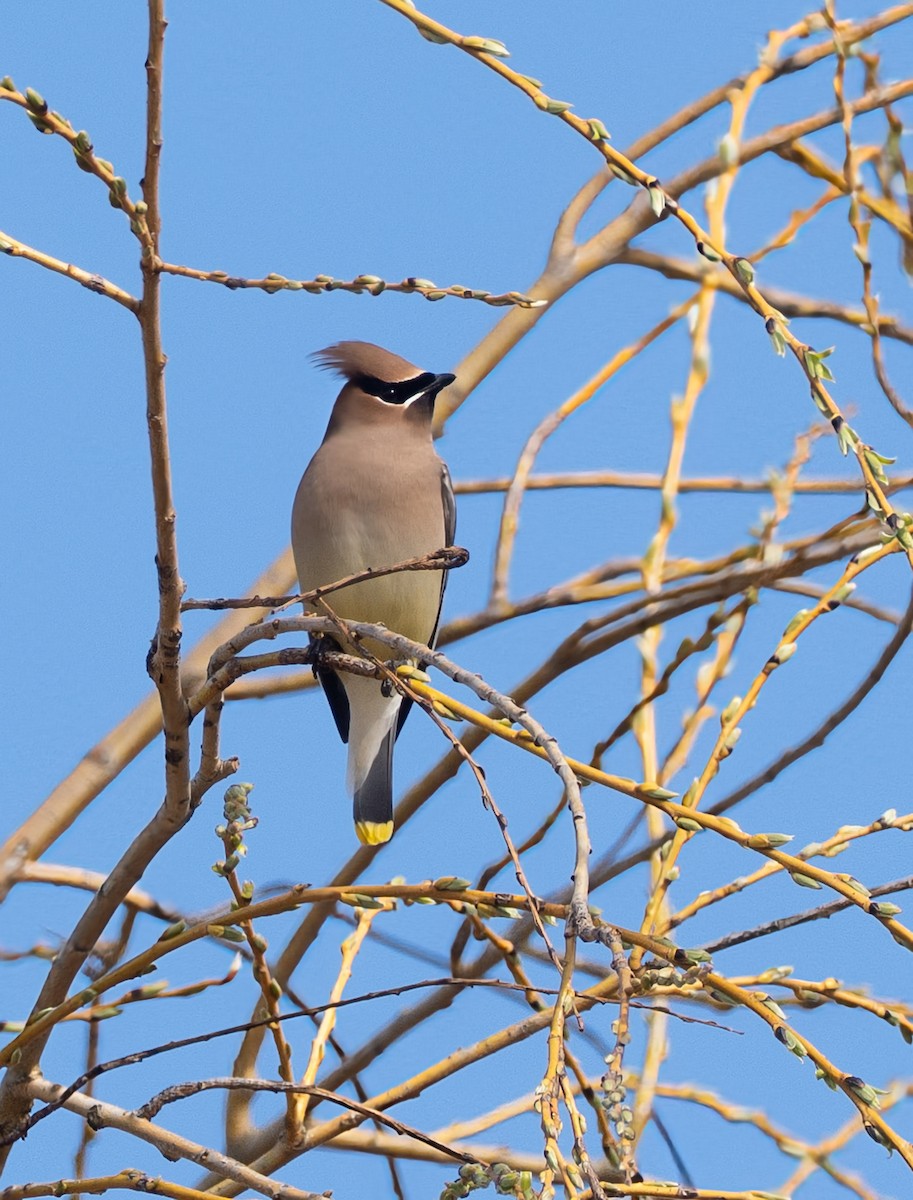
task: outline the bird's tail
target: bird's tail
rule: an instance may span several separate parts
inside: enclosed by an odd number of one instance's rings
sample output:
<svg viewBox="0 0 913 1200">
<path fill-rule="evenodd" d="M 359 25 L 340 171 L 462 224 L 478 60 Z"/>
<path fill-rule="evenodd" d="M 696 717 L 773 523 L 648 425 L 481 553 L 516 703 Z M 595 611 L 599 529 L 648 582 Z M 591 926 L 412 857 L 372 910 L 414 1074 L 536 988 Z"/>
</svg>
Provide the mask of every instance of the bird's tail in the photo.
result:
<svg viewBox="0 0 913 1200">
<path fill-rule="evenodd" d="M 357 836 L 364 845 L 377 845 L 387 842 L 393 835 L 392 759 L 400 701 L 399 695 L 385 697 L 377 680 L 351 675 L 344 680 L 351 714 L 347 783 L 353 798 L 353 814 Z"/>
<path fill-rule="evenodd" d="M 392 755 L 396 731 L 391 728 L 384 738 L 379 750 L 362 784 L 355 789 L 353 800 L 353 814 L 357 836 L 364 845 L 377 845 L 389 841 L 393 833 Z"/>
</svg>

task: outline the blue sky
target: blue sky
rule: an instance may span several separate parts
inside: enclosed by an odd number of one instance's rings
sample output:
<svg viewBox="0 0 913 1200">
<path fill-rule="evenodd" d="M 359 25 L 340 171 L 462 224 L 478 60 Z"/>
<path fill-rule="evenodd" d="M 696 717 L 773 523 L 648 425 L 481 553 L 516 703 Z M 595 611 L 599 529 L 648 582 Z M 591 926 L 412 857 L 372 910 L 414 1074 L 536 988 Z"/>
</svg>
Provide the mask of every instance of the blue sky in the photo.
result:
<svg viewBox="0 0 913 1200">
<path fill-rule="evenodd" d="M 527 288 L 537 278 L 560 209 L 600 163 L 592 148 L 465 55 L 427 42 L 381 3 L 239 5 L 172 0 L 167 41 L 162 253 L 168 261 L 241 275 L 424 277 L 496 291 Z M 5 540 L 4 831 L 17 825 L 93 743 L 149 691 L 143 662 L 157 611 L 139 327 L 128 312 L 31 263 L 0 261 Z M 308 355 L 341 337 L 378 341 L 435 372 L 453 369 L 506 311 L 450 299 L 432 305 L 415 296 L 237 292 L 177 278 L 163 285 L 163 328 L 181 564 L 189 595 L 239 595 L 285 544 L 296 481 L 322 436 L 335 388 Z M 435 0 L 426 11 L 462 31 L 502 38 L 515 65 L 608 126 L 619 149 L 695 96 L 754 65 L 766 31 L 804 15 L 798 3 L 638 6 L 579 0 L 568 6 Z M 625 267 L 593 276 L 558 304 L 462 407 L 439 447 L 457 480 L 510 474 L 529 431 L 610 357 L 687 295 L 689 286 Z M 260 821 L 246 871 L 261 884 L 327 880 L 355 848 L 343 786 L 344 756 L 325 708 L 312 693 L 227 708 L 223 744 L 241 759 Z M 143 165 L 145 6 L 113 3 L 31 5 L 9 0 L 0 14 L 0 72 L 38 90 L 110 159 L 136 195 Z M 800 845 L 890 808 L 909 810 L 909 646 L 873 695 L 827 746 L 752 798 L 739 818 L 747 829 L 787 829 Z M 794 439 L 816 416 L 796 363 L 775 359 L 760 325 L 743 306 L 720 299 L 712 333 L 713 372 L 689 436 L 685 474 L 759 474 L 788 460 Z M 136 292 L 137 246 L 96 180 L 77 171 L 63 142 L 38 136 L 18 109 L 0 106 L 0 229 Z M 546 445 L 540 468 L 661 471 L 669 442 L 668 401 L 685 386 L 690 344 L 679 327 L 621 374 Z M 883 623 L 844 609 L 820 623 L 747 721 L 740 749 L 715 782 L 714 800 L 806 733 L 856 684 L 892 631 Z M 853 1113 L 740 1013 L 741 1037 L 674 1023 L 667 1078 L 706 1083 L 810 1138 L 835 1129 Z M 526 499 L 512 590 L 522 596 L 610 558 L 642 554 L 659 518 L 656 493 L 588 489 Z M 909 994 L 910 970 L 899 948 L 853 913 L 726 953 L 720 968 L 745 974 L 788 960 L 800 976 L 871 980 L 876 995 Z M 461 772 L 382 853 L 366 878 L 469 876 L 501 852 L 496 827 Z M 626 711 L 635 694 L 640 660 L 630 643 L 543 692 L 532 710 L 581 759 Z M 48 860 L 107 870 L 160 800 L 161 747 L 151 746 L 50 851 Z M 791 1168 L 758 1137 L 668 1101 L 661 1110 L 698 1184 L 775 1189 Z M 861 284 L 844 206 L 837 204 L 761 270 L 760 282 L 856 305 Z M 809 343 L 835 345 L 836 394 L 865 438 L 910 470 L 910 431 L 889 409 L 870 372 L 868 341 L 842 324 L 795 323 Z M 743 173 L 728 212 L 729 246 L 751 251 L 818 195 L 819 187 L 776 159 Z M 225 901 L 225 886 L 212 872 L 218 792 L 147 873 L 144 887 L 192 913 Z M 449 651 L 507 691 L 584 617 L 573 608 L 494 628 Z M 839 1009 L 799 1015 L 796 1025 L 841 1063 L 879 1085 L 910 1069 L 909 1050 L 888 1026 Z M 542 1038 L 512 1049 L 508 1068 L 461 1077 L 403 1108 L 403 1117 L 427 1129 L 535 1087 L 545 1062 Z M 208 1006 L 177 1000 L 128 1013 L 103 1027 L 103 1057 L 249 1016 L 253 992 L 239 980 Z M 367 1072 L 371 1091 L 522 1014 L 519 1004 L 472 995 L 405 1039 L 402 1054 Z M 707 557 L 743 543 L 766 498 L 683 496 L 671 553 Z M 450 581 L 446 612 L 451 618 L 483 606 L 501 499 L 489 495 L 460 502 L 458 539 L 474 556 Z M 485 746 L 481 761 L 518 837 L 558 800 L 551 773 L 502 747 Z M 67 932 L 84 900 L 74 892 L 19 886 L 2 910 L 0 949 L 20 949 Z M 389 1188 L 383 1161 L 321 1151 L 285 1169 L 282 1178 L 346 1200 Z M 818 898 L 781 882 L 754 890 L 692 923 L 690 944 L 804 907 Z M 98 1094 L 131 1105 L 174 1080 L 225 1073 L 230 1051 L 216 1044 L 103 1083 Z M 834 102 L 827 64 L 767 88 L 749 114 L 748 135 Z M 78 1122 L 64 1116 L 38 1129 L 12 1157 L 7 1182 L 70 1174 Z M 801 599 L 764 593 L 721 699 L 747 687 Z M 705 837 L 689 847 L 675 903 L 755 867 L 743 853 Z M 661 178 L 713 152 L 729 118 L 721 107 L 643 162 Z M 903 836 L 887 833 L 847 853 L 838 865 L 872 885 L 909 872 Z M 397 783 L 402 791 L 444 753 L 438 734 L 414 716 L 397 750 Z M 872 246 L 882 307 L 911 321 L 910 294 L 893 246 L 876 225 Z M 424 976 L 427 969 L 374 945 L 357 961 L 353 992 Z M 844 1158 L 886 1196 L 906 1195 L 906 1169 L 861 1137 Z M 389 919 L 389 933 L 447 951 L 457 923 L 439 911 L 411 908 Z M 542 893 L 565 882 L 572 862 L 570 829 L 559 830 L 528 862 L 534 888 Z M 0 1018 L 24 1015 L 45 969 L 28 960 L 0 970 Z M 807 534 L 854 510 L 857 497 L 809 497 L 796 504 L 784 536 Z M 106 1133 L 91 1147 L 91 1173 L 126 1165 L 165 1169 L 155 1152 Z M 632 801 L 586 792 L 597 856 L 635 812 Z M 906 607 L 910 571 L 897 558 L 866 576 L 861 592 L 895 611 Z M 645 875 L 600 891 L 596 901 L 621 924 L 640 922 Z M 66 1083 L 81 1070 L 83 1027 L 62 1030 L 46 1058 L 47 1075 Z M 332 986 L 339 949 L 330 939 L 295 977 L 312 1003 Z M 901 79 L 913 56 L 909 23 L 879 38 L 885 80 Z M 209 946 L 168 966 L 168 979 L 182 983 L 225 968 L 225 952 Z M 339 1039 L 355 1048 L 396 1004 L 340 1014 Z M 694 257 L 685 231 L 670 221 L 639 239 L 639 247 Z M 409 1198 L 436 1195 L 449 1171 L 410 1163 L 402 1170 Z M 220 1100 L 198 1099 L 172 1122 L 215 1138 Z M 852 477 L 831 438 L 821 440 L 808 474 Z M 683 683 L 660 710 L 661 742 L 670 744 L 690 692 Z M 610 187 L 583 224 L 587 234 L 619 211 L 631 193 Z M 664 1145 L 649 1131 L 642 1165 L 655 1178 L 676 1173 Z M 902 394 L 910 377 L 908 346 L 886 345 L 887 365 Z M 607 769 L 636 775 L 637 753 L 627 738 Z M 819 1175 L 800 1195 L 825 1200 L 846 1193 Z M 533 1151 L 540 1135 L 530 1118 L 505 1131 Z M 841 132 L 828 129 L 813 144 L 840 162 Z M 663 650 L 703 625 L 695 616 L 677 623 Z M 189 613 L 185 638 L 192 644 L 213 619 Z M 878 115 L 859 121 L 861 139 L 884 136 Z M 159 936 L 156 925 L 140 921 L 137 945 Z M 182 1183 L 197 1177 L 182 1163 L 164 1172 Z M 838 15 L 862 17 L 878 10 L 864 2 Z M 277 947 L 291 920 L 266 931 Z M 910 1105 L 891 1118 L 910 1129 Z M 591 1024 L 608 1038 L 608 1013 Z"/>
</svg>

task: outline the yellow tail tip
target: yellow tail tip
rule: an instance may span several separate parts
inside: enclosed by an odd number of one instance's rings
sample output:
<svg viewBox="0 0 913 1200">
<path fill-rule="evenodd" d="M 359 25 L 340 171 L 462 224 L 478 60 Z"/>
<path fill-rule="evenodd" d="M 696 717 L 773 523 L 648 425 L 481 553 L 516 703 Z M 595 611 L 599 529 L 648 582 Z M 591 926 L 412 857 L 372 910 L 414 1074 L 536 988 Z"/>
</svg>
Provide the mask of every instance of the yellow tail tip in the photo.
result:
<svg viewBox="0 0 913 1200">
<path fill-rule="evenodd" d="M 386 843 L 392 838 L 394 827 L 393 820 L 384 822 L 362 821 L 355 822 L 355 829 L 359 840 L 362 844 L 370 846 Z"/>
</svg>

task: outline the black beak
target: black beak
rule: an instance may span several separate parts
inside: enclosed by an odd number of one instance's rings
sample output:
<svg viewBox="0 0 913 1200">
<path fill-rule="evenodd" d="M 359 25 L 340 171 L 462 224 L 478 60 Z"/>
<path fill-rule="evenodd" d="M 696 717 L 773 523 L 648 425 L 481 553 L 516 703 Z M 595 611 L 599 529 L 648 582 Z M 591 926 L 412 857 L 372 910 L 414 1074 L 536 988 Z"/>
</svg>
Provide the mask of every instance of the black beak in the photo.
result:
<svg viewBox="0 0 913 1200">
<path fill-rule="evenodd" d="M 433 381 L 426 390 L 426 394 L 434 397 L 442 390 L 454 382 L 457 377 L 451 373 L 443 373 L 435 376 Z"/>
</svg>

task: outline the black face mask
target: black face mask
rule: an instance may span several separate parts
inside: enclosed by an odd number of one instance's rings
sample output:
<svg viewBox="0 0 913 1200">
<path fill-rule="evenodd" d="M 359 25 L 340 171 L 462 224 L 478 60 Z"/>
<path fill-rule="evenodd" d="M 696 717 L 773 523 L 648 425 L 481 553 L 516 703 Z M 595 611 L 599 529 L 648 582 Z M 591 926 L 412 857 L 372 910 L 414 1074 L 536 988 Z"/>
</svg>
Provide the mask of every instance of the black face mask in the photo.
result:
<svg viewBox="0 0 913 1200">
<path fill-rule="evenodd" d="M 437 378 L 433 373 L 427 372 L 405 381 L 393 383 L 385 382 L 372 376 L 360 375 L 354 381 L 361 390 L 368 394 L 376 397 L 387 403 L 396 404 L 404 404 L 433 384 Z"/>
</svg>

